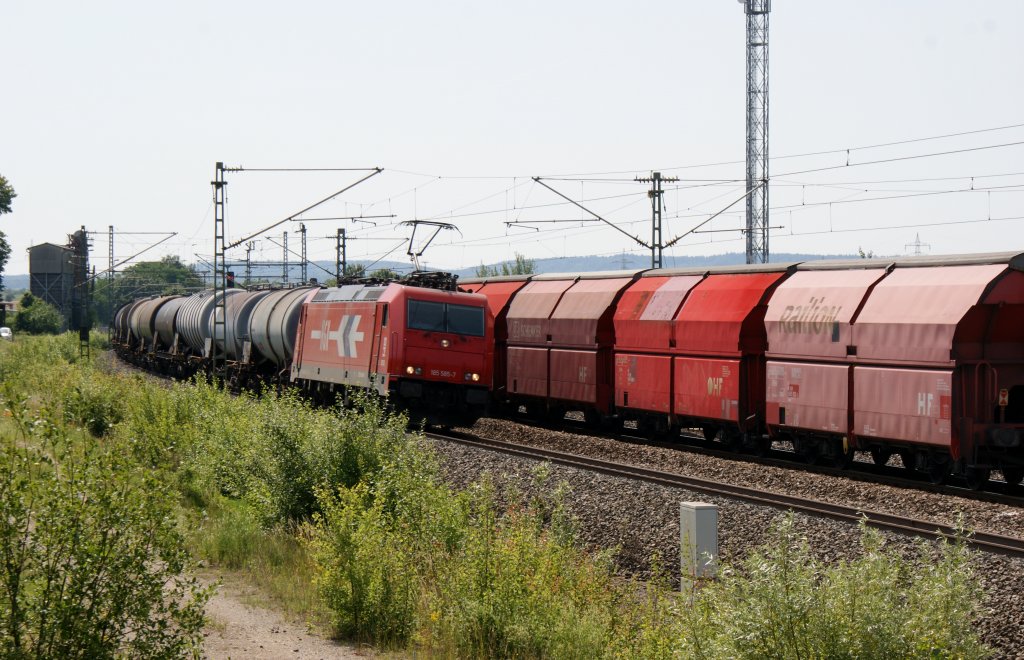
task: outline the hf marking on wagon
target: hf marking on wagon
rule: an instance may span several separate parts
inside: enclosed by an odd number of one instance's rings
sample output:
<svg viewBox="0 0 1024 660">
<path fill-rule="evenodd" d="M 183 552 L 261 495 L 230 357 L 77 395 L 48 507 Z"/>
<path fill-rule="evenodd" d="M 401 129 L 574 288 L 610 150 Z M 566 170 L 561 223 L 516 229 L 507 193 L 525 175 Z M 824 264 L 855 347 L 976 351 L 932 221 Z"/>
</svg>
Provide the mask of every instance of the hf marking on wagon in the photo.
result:
<svg viewBox="0 0 1024 660">
<path fill-rule="evenodd" d="M 337 329 L 333 331 L 330 330 L 331 322 L 328 318 L 323 321 L 320 329 L 312 330 L 310 335 L 311 339 L 320 341 L 319 346 L 321 351 L 327 351 L 331 340 L 336 341 L 338 357 L 358 358 L 357 346 L 364 338 L 364 333 L 357 330 L 362 315 L 343 315 Z"/>
</svg>

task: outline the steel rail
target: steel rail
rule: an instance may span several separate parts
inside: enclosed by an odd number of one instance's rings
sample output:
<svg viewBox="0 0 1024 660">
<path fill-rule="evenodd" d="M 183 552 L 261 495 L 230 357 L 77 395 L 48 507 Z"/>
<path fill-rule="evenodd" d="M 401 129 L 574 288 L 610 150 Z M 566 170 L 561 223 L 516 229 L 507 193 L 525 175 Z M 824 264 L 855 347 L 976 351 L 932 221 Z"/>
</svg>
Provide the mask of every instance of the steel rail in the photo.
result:
<svg viewBox="0 0 1024 660">
<path fill-rule="evenodd" d="M 598 473 L 697 492 L 854 523 L 862 522 L 877 529 L 937 539 L 951 539 L 957 535 L 956 529 L 943 524 L 757 489 L 582 456 L 548 449 L 525 446 L 494 439 L 455 433 L 427 432 L 426 437 L 442 441 L 453 442 L 531 459 L 548 461 L 555 464 L 584 469 Z M 1024 556 L 1024 539 L 976 531 L 967 540 L 968 544 L 978 550 L 1011 556 Z"/>
</svg>

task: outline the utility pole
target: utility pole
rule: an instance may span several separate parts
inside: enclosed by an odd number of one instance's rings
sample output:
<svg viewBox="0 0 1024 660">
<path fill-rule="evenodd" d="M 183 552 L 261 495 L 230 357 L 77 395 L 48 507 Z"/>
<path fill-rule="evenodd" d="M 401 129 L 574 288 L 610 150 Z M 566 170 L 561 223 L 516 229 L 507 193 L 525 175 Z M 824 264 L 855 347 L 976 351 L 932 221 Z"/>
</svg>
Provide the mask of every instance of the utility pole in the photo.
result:
<svg viewBox="0 0 1024 660">
<path fill-rule="evenodd" d="M 768 184 L 769 180 L 768 159 L 769 112 L 768 93 L 768 43 L 770 0 L 738 0 L 743 3 L 746 16 L 746 188 L 749 194 L 746 201 L 746 263 L 767 263 L 769 259 L 769 249 Z"/>
<path fill-rule="evenodd" d="M 215 230 L 213 284 L 214 291 L 213 336 L 209 351 L 213 375 L 218 373 L 218 341 L 226 341 L 226 271 L 225 211 L 226 193 L 225 169 L 222 162 L 217 162 L 215 168 L 215 179 L 212 183 L 214 191 Z M 226 355 L 221 365 L 226 367 Z"/>
<path fill-rule="evenodd" d="M 301 245 L 301 282 L 304 286 L 308 281 L 307 243 L 306 227 L 304 223 L 300 223 Z"/>
<path fill-rule="evenodd" d="M 251 254 L 255 246 L 255 241 L 249 241 L 245 243 L 246 249 L 246 259 L 245 282 L 246 287 L 250 286 L 251 280 L 251 274 L 252 270 L 251 265 Z"/>
<path fill-rule="evenodd" d="M 662 182 L 678 182 L 678 177 L 662 177 L 661 172 L 652 172 L 651 177 L 635 178 L 636 182 L 652 183 L 652 188 L 648 192 L 652 207 L 652 217 L 651 268 L 663 268 L 663 248 L 662 225 L 663 197 Z"/>
<path fill-rule="evenodd" d="M 72 274 L 73 278 L 72 299 L 72 305 L 69 328 L 79 331 L 79 353 L 81 358 L 88 358 L 90 353 L 89 338 L 90 325 L 89 318 L 89 283 L 88 279 L 89 269 L 88 261 L 89 243 L 86 229 L 83 225 L 80 230 L 69 236 L 69 245 L 72 250 Z"/>
<path fill-rule="evenodd" d="M 282 244 L 283 248 L 283 284 L 287 285 L 289 282 L 289 261 L 288 238 L 288 233 L 286 230 L 283 234 L 283 240 Z"/>
<path fill-rule="evenodd" d="M 343 228 L 338 228 L 336 238 L 336 285 L 340 287 L 342 279 L 346 266 L 346 230 Z"/>
<path fill-rule="evenodd" d="M 107 297 L 108 307 L 105 316 L 108 320 L 108 340 L 111 335 L 113 326 L 113 316 L 115 300 L 114 293 L 114 271 L 115 265 L 114 242 L 114 226 L 110 225 L 108 228 L 108 260 L 107 283 Z"/>
</svg>

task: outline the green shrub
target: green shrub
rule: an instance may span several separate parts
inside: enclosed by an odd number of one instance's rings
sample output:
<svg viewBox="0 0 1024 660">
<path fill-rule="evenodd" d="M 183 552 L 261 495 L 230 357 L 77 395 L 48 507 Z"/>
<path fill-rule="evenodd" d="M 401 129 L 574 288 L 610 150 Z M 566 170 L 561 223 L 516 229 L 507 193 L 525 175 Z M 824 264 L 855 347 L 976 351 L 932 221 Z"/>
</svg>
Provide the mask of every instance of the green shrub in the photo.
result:
<svg viewBox="0 0 1024 660">
<path fill-rule="evenodd" d="M 339 635 L 380 644 L 401 646 L 407 642 L 415 629 L 420 587 L 416 569 L 416 557 L 383 509 L 383 499 L 366 506 L 369 495 L 364 485 L 349 489 L 342 489 L 333 495 L 323 491 L 321 496 L 322 518 L 312 537 L 311 548 L 319 570 L 316 581 L 320 594 L 333 613 L 336 630 Z"/>
<path fill-rule="evenodd" d="M 123 419 L 127 404 L 128 388 L 132 387 L 132 383 L 116 378 L 112 378 L 95 372 L 90 369 L 84 372 L 78 382 L 67 390 L 63 399 L 63 407 L 67 420 L 86 429 L 95 437 L 101 437 L 108 434 L 114 426 Z M 140 386 L 141 382 L 134 385 Z"/>
<path fill-rule="evenodd" d="M 117 445 L 103 446 L 88 438 L 70 438 L 47 417 L 31 417 L 8 388 L 5 404 L 18 432 L 5 425 L 0 433 L 0 557 L 0 655 L 7 657 L 175 657 L 196 652 L 201 641 L 202 615 L 207 593 L 181 574 L 188 568 L 188 559 L 173 516 L 173 494 L 151 473 L 137 468 Z"/>
<path fill-rule="evenodd" d="M 894 551 L 885 551 L 880 534 L 862 524 L 861 553 L 856 559 L 831 565 L 819 562 L 812 555 L 805 539 L 798 535 L 792 515 L 774 527 L 771 540 L 736 569 L 725 571 L 720 581 L 709 586 L 698 595 L 700 617 L 694 627 L 705 632 L 707 640 L 691 639 L 690 649 L 699 657 L 761 658 L 766 657 L 941 657 L 976 658 L 988 655 L 973 626 L 979 601 L 978 585 L 971 571 L 970 554 L 962 537 L 936 547 L 920 541 L 917 560 L 904 560 Z"/>
<path fill-rule="evenodd" d="M 45 301 L 34 296 L 30 293 L 26 293 L 20 301 L 20 310 L 16 316 L 14 322 L 14 331 L 30 334 L 56 334 L 62 331 L 63 319 L 58 309 Z"/>
</svg>

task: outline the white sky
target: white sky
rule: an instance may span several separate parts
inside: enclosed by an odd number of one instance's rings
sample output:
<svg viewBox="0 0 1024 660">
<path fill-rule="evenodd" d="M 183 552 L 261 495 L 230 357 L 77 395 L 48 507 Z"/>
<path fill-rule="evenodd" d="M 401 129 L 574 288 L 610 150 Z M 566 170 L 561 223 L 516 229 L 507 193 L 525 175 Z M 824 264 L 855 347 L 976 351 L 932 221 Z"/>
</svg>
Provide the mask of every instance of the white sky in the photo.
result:
<svg viewBox="0 0 1024 660">
<path fill-rule="evenodd" d="M 27 246 L 44 241 L 60 243 L 81 224 L 96 232 L 93 263 L 106 267 L 106 226 L 114 225 L 119 260 L 157 239 L 127 232 L 179 232 L 146 257 L 174 253 L 189 261 L 212 252 L 211 180 L 215 161 L 248 167 L 383 167 L 385 172 L 308 215 L 393 214 L 371 225 L 334 221 L 309 223 L 309 258 L 333 260 L 336 227 L 370 240 L 351 241 L 349 259 L 379 258 L 409 233 L 394 223 L 415 218 L 448 220 L 462 231 L 440 235 L 424 257 L 431 267 L 455 268 L 510 258 L 515 250 L 534 258 L 647 251 L 598 222 L 506 227 L 505 221 L 580 219 L 582 213 L 531 181 L 530 176 L 613 172 L 625 182 L 549 182 L 631 232 L 649 240 L 649 205 L 642 185 L 627 182 L 654 169 L 684 181 L 667 187 L 665 239 L 687 230 L 743 193 L 745 124 L 745 20 L 741 5 L 731 0 L 656 2 L 228 2 L 38 2 L 6 0 L 0 26 L 0 170 L 17 190 L 13 213 L 0 220 L 14 251 L 6 273 L 27 273 Z M 772 251 L 907 253 L 917 233 L 932 253 L 1024 249 L 1024 144 L 871 165 L 857 163 L 1024 141 L 1024 126 L 872 149 L 856 147 L 1024 124 L 1024 3 L 1018 1 L 774 1 L 770 32 L 770 153 L 777 156 L 834 150 L 843 152 L 771 161 Z M 248 172 L 229 175 L 228 236 L 232 241 L 289 215 L 359 178 L 356 173 L 280 174 Z M 687 236 L 666 257 L 741 251 L 745 244 L 737 231 Z M 726 229 L 742 226 L 742 203 L 707 227 Z M 279 261 L 281 249 L 261 239 L 254 257 Z M 284 228 L 298 251 L 297 223 Z M 793 174 L 847 163 L 852 167 Z"/>
</svg>

